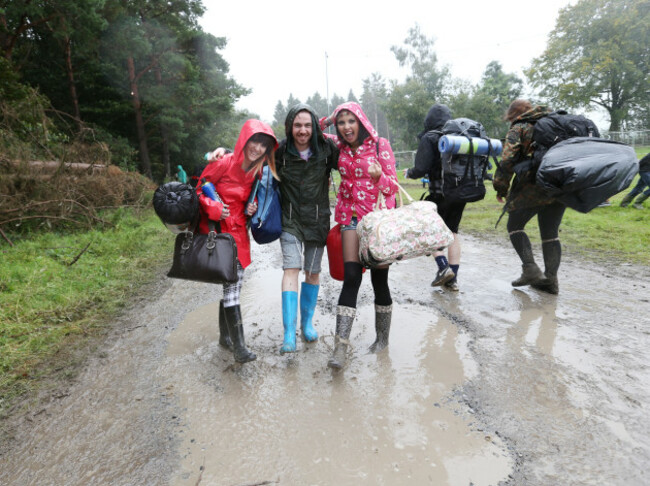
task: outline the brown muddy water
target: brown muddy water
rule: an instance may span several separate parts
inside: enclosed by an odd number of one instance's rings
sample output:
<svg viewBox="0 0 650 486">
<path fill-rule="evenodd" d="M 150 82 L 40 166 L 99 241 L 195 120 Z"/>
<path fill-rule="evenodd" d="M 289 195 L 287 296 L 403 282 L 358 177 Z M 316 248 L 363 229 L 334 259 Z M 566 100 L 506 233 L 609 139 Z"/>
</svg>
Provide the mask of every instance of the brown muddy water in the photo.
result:
<svg viewBox="0 0 650 486">
<path fill-rule="evenodd" d="M 650 271 L 625 265 L 589 266 L 567 254 L 560 270 L 561 290 L 559 297 L 509 286 L 519 271 L 514 251 L 466 237 L 459 279 L 460 294 L 429 287 L 436 266 L 431 258 L 419 258 L 392 266 L 389 278 L 395 304 L 389 349 L 375 355 L 366 351 L 374 339 L 374 314 L 369 276 L 365 276 L 359 298 L 359 310 L 351 336 L 352 348 L 346 369 L 335 373 L 326 367 L 333 343 L 334 313 L 340 285 L 324 271 L 315 322 L 322 339 L 310 345 L 299 341 L 296 354 L 280 356 L 278 352 L 282 340 L 279 243 L 253 247 L 254 264 L 248 268 L 241 301 L 248 346 L 259 356 L 256 362 L 235 365 L 230 353 L 217 345 L 217 313 L 221 287 L 178 281 L 163 281 L 158 297 L 121 317 L 117 331 L 69 390 L 16 419 L 12 440 L 0 450 L 0 483 L 4 485 L 361 485 L 649 485 L 650 427 L 646 409 L 650 398 L 649 346 Z"/>
</svg>

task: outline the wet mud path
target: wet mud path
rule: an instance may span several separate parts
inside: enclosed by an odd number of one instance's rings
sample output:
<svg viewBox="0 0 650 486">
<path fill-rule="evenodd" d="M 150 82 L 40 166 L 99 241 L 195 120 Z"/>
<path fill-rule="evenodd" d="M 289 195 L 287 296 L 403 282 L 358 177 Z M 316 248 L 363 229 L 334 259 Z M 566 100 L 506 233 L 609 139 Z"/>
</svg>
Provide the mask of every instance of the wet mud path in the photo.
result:
<svg viewBox="0 0 650 486">
<path fill-rule="evenodd" d="M 259 360 L 242 366 L 233 364 L 232 355 L 217 345 L 216 313 L 221 290 L 209 285 L 172 281 L 161 284 L 159 298 L 122 317 L 117 331 L 99 355 L 92 357 L 78 382 L 53 402 L 20 418 L 13 442 L 0 454 L 0 485 L 360 485 L 633 485 L 650 484 L 646 467 L 650 460 L 650 423 L 645 410 L 650 400 L 649 272 L 626 277 L 632 267 L 601 268 L 566 257 L 560 269 L 561 289 L 559 297 L 509 286 L 517 271 L 514 251 L 466 237 L 460 276 L 461 293 L 446 292 L 429 286 L 436 264 L 427 257 L 393 265 L 389 278 L 395 304 L 389 349 L 376 355 L 366 352 L 374 337 L 374 314 L 369 276 L 365 276 L 359 298 L 359 311 L 350 337 L 353 347 L 345 371 L 336 373 L 325 367 L 333 345 L 334 312 L 340 284 L 324 273 L 315 322 L 322 339 L 310 345 L 299 341 L 296 354 L 279 356 L 282 337 L 279 245 L 254 246 L 254 262 L 247 273 L 241 302 L 247 341 Z"/>
</svg>

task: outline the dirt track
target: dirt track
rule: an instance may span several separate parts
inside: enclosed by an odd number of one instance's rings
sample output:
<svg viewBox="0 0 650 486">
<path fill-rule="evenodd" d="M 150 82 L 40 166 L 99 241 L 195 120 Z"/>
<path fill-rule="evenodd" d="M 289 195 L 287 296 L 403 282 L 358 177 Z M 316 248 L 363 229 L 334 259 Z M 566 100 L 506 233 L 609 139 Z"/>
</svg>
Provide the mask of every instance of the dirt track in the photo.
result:
<svg viewBox="0 0 650 486">
<path fill-rule="evenodd" d="M 428 287 L 436 264 L 426 257 L 394 265 L 389 276 L 395 306 L 389 350 L 375 355 L 366 353 L 374 338 L 372 296 L 368 275 L 364 277 L 348 367 L 337 374 L 325 367 L 331 350 L 335 306 L 340 284 L 324 275 L 315 322 L 322 340 L 310 345 L 299 342 L 297 354 L 280 356 L 280 254 L 278 244 L 253 247 L 254 263 L 247 272 L 242 305 L 248 344 L 258 355 L 257 362 L 234 366 L 231 354 L 217 345 L 216 312 L 220 289 L 205 284 L 161 281 L 159 297 L 122 317 L 115 333 L 99 355 L 92 357 L 77 383 L 50 404 L 31 411 L 19 420 L 14 439 L 0 458 L 0 484 L 7 485 L 359 485 L 627 485 L 649 485 L 650 425 L 645 408 L 650 401 L 649 347 L 650 273 L 647 269 L 589 265 L 566 256 L 560 269 L 561 291 L 557 297 L 527 289 L 515 290 L 508 284 L 518 273 L 514 251 L 467 237 L 460 274 L 461 294 L 450 293 Z"/>
</svg>

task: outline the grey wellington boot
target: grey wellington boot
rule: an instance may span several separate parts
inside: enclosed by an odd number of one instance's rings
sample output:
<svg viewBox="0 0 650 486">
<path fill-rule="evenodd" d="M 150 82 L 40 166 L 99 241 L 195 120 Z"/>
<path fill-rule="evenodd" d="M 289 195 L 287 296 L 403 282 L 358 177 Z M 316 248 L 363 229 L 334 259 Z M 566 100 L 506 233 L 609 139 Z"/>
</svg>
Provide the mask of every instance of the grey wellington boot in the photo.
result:
<svg viewBox="0 0 650 486">
<path fill-rule="evenodd" d="M 223 300 L 220 300 L 219 307 L 219 344 L 224 347 L 232 351 L 233 349 L 233 345 L 229 333 L 225 315 L 224 308 Z"/>
<path fill-rule="evenodd" d="M 638 197 L 633 204 L 634 208 L 639 209 L 644 209 L 643 202 L 649 197 L 648 195 L 643 193 L 644 194 L 639 195 Z"/>
<path fill-rule="evenodd" d="M 379 352 L 388 346 L 392 312 L 392 304 L 387 306 L 375 305 L 375 319 L 376 339 L 374 343 L 370 346 L 369 351 L 373 353 Z"/>
<path fill-rule="evenodd" d="M 356 308 L 338 305 L 337 307 L 336 324 L 335 347 L 333 354 L 328 363 L 328 367 L 335 369 L 341 369 L 344 367 L 346 360 L 346 355 L 349 343 L 349 338 L 351 330 L 356 314 Z"/>
<path fill-rule="evenodd" d="M 628 193 L 622 200 L 620 203 L 620 206 L 623 207 L 627 207 L 632 201 L 635 197 L 636 195 L 632 193 Z"/>
<path fill-rule="evenodd" d="M 256 359 L 256 355 L 247 349 L 245 344 L 243 326 L 240 305 L 229 307 L 225 307 L 224 312 L 230 336 L 233 343 L 233 352 L 235 361 L 239 363 L 245 363 Z"/>
<path fill-rule="evenodd" d="M 529 285 L 544 278 L 544 275 L 541 270 L 536 263 L 524 263 L 522 266 L 522 272 L 521 276 L 517 279 L 511 282 L 512 287 L 517 287 Z"/>
</svg>

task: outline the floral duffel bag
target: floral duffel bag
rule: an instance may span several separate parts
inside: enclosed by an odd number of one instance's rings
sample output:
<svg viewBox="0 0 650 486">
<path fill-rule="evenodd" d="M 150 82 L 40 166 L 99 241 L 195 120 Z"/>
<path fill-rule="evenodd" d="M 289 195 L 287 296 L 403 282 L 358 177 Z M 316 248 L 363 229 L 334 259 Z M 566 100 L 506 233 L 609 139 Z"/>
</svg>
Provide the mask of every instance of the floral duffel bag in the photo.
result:
<svg viewBox="0 0 650 486">
<path fill-rule="evenodd" d="M 399 185 L 399 206 L 393 209 L 387 209 L 383 195 L 379 197 L 373 212 L 366 214 L 357 226 L 357 233 L 359 237 L 359 253 L 362 266 L 371 267 L 431 254 L 436 251 L 448 247 L 453 241 L 453 234 L 445 224 L 438 213 L 436 204 L 429 201 L 416 201 Z M 409 204 L 403 204 L 402 192 L 405 194 Z"/>
</svg>

